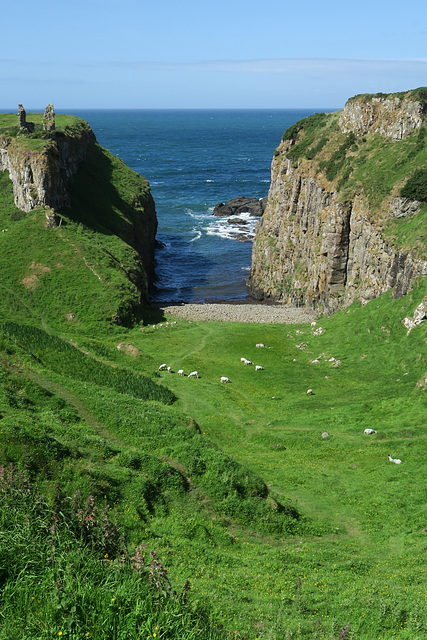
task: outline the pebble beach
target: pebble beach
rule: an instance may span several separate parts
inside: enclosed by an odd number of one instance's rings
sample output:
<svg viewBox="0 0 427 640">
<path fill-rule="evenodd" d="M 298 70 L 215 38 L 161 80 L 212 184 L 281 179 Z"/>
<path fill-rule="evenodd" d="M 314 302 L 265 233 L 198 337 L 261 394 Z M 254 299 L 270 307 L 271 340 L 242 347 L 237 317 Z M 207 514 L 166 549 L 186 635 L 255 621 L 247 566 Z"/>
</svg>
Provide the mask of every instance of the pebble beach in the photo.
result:
<svg viewBox="0 0 427 640">
<path fill-rule="evenodd" d="M 154 305 L 166 314 L 170 314 L 178 318 L 194 321 L 226 321 L 247 323 L 280 324 L 295 324 L 304 323 L 314 320 L 314 315 L 310 310 L 282 305 L 276 305 L 241 303 L 184 303 L 180 304 L 172 304 Z"/>
</svg>

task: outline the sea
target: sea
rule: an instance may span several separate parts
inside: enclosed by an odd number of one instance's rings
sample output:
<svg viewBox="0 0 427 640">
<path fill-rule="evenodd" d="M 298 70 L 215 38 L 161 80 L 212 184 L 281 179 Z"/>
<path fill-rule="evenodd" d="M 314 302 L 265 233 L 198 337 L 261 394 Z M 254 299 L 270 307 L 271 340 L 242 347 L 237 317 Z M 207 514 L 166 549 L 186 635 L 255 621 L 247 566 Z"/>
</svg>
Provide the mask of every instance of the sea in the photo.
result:
<svg viewBox="0 0 427 640">
<path fill-rule="evenodd" d="M 248 301 L 250 297 L 246 282 L 250 270 L 252 241 L 241 242 L 235 239 L 238 230 L 225 219 L 212 215 L 215 205 L 238 196 L 262 198 L 267 196 L 270 183 L 270 168 L 274 152 L 285 130 L 299 120 L 311 114 L 333 109 L 279 109 L 205 110 L 77 110 L 67 111 L 86 120 L 93 130 L 99 143 L 119 157 L 130 167 L 148 179 L 156 206 L 158 221 L 155 288 L 152 297 L 152 302 L 193 302 Z M 247 236 L 252 234 L 257 220 L 248 216 L 245 227 Z"/>
</svg>

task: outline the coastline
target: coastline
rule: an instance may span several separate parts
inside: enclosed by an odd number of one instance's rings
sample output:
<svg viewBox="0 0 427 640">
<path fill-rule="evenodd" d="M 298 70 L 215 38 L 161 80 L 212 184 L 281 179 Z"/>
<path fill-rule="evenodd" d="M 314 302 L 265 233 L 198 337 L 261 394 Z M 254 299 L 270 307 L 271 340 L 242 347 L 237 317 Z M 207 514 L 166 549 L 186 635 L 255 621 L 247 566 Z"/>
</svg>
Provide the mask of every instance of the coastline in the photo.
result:
<svg viewBox="0 0 427 640">
<path fill-rule="evenodd" d="M 303 308 L 272 304 L 244 302 L 232 303 L 225 302 L 209 303 L 164 303 L 151 305 L 163 312 L 185 320 L 210 321 L 226 321 L 248 323 L 273 324 L 300 324 L 312 321 L 315 317 L 313 311 Z"/>
</svg>

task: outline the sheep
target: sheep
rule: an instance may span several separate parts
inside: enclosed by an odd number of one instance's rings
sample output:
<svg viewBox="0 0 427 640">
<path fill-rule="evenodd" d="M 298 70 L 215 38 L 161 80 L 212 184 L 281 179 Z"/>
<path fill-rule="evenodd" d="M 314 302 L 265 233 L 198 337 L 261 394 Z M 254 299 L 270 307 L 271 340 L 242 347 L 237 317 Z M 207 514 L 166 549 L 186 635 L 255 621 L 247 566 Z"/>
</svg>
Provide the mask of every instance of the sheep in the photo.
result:
<svg viewBox="0 0 427 640">
<path fill-rule="evenodd" d="M 264 368 L 263 366 L 259 365 L 255 365 L 255 370 L 263 370 Z"/>
<path fill-rule="evenodd" d="M 375 429 L 367 428 L 364 430 L 364 434 L 367 435 L 371 435 L 376 433 Z"/>
<path fill-rule="evenodd" d="M 160 365 L 158 369 L 160 371 L 165 370 L 167 369 L 167 365 L 168 364 L 164 363 Z"/>
<path fill-rule="evenodd" d="M 169 366 L 168 365 L 167 370 L 170 374 L 172 371 L 171 367 Z"/>
<path fill-rule="evenodd" d="M 247 363 L 248 361 L 245 357 L 241 357 L 241 359 L 240 359 L 242 363 Z"/>
<path fill-rule="evenodd" d="M 178 375 L 182 376 L 186 375 L 184 373 L 184 370 L 183 369 L 179 369 L 178 371 Z"/>
<path fill-rule="evenodd" d="M 228 377 L 224 376 L 223 375 L 220 379 L 220 382 L 223 383 L 230 383 L 231 381 Z"/>
<path fill-rule="evenodd" d="M 199 378 L 198 373 L 197 371 L 194 371 L 188 374 L 188 378 L 193 377 Z"/>
<path fill-rule="evenodd" d="M 392 458 L 390 454 L 388 454 L 388 457 L 389 461 L 394 462 L 396 464 L 402 464 L 402 460 L 398 459 L 396 459 Z"/>
<path fill-rule="evenodd" d="M 245 360 L 244 364 L 247 365 L 251 365 L 255 364 L 253 362 L 249 360 Z"/>
<path fill-rule="evenodd" d="M 261 343 L 257 343 L 255 346 L 258 348 L 265 348 L 265 344 Z"/>
<path fill-rule="evenodd" d="M 313 394 L 313 390 L 310 388 L 309 388 L 306 393 L 309 395 Z"/>
</svg>

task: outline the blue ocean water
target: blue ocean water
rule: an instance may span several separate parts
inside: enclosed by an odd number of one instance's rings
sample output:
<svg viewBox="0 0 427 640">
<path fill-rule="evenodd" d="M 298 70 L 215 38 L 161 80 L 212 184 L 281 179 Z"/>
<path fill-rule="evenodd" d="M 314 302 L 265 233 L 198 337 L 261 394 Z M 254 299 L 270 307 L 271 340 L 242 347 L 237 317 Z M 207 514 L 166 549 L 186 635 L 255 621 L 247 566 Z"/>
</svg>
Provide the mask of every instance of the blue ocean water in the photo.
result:
<svg viewBox="0 0 427 640">
<path fill-rule="evenodd" d="M 211 216 L 215 204 L 240 196 L 263 198 L 269 193 L 271 159 L 285 129 L 317 110 L 72 110 L 74 114 L 88 121 L 100 144 L 122 159 L 126 164 L 149 180 L 159 222 L 157 238 L 163 246 L 156 251 L 156 289 L 152 302 L 242 300 L 249 298 L 245 282 L 250 269 L 252 242 L 238 242 L 229 233 L 233 231 L 226 220 Z"/>
</svg>

